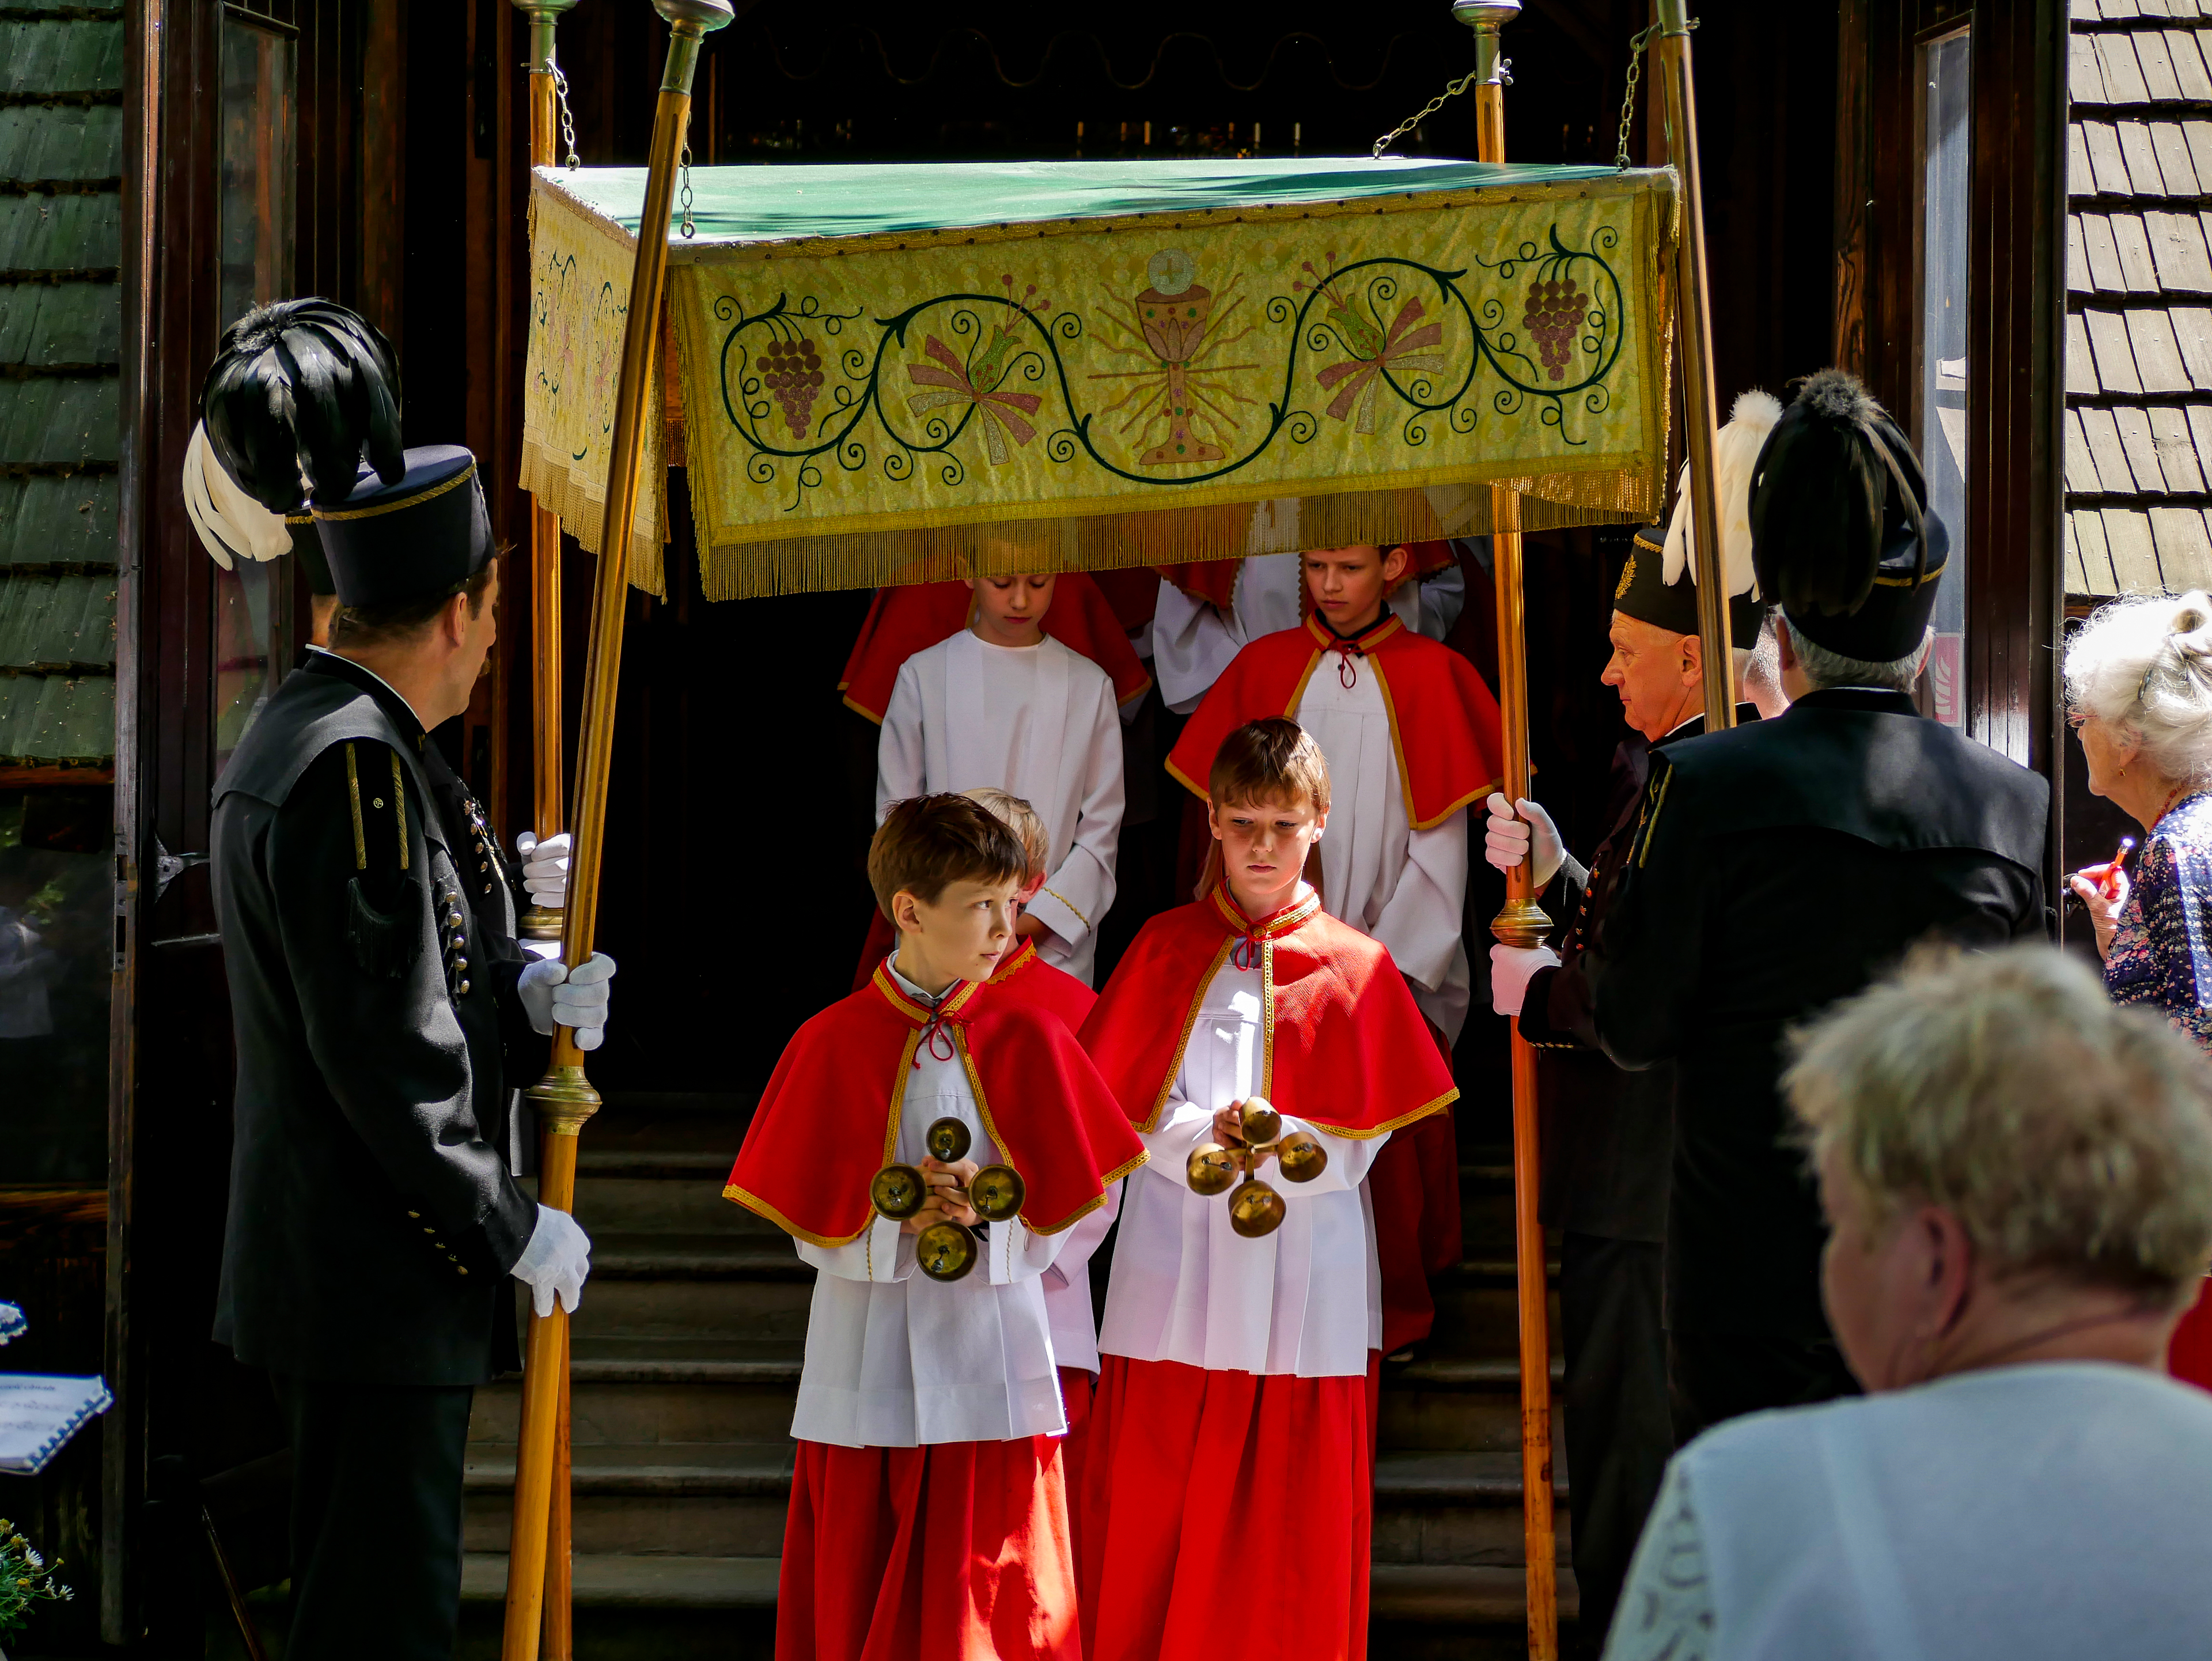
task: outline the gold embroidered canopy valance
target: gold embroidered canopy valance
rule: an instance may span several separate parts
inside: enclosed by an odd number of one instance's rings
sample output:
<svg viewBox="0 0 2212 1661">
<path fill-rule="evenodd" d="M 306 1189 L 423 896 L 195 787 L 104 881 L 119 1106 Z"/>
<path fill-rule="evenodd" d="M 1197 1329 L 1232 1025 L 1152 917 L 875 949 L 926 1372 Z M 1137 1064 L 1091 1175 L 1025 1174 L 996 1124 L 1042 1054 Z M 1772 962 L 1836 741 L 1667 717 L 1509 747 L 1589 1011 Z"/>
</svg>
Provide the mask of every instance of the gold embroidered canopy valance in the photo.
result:
<svg viewBox="0 0 2212 1661">
<path fill-rule="evenodd" d="M 1674 179 L 1665 171 L 1358 160 L 720 167 L 691 172 L 693 239 L 672 228 L 667 304 L 677 382 L 647 407 L 678 411 L 705 593 L 716 599 L 942 579 L 981 571 L 1086 569 L 1488 531 L 1494 484 L 1517 492 L 1521 528 L 1651 519 L 1665 497 Z M 591 547 L 599 536 L 643 169 L 542 169 L 532 185 L 533 273 L 523 482 Z M 648 423 L 632 554 L 635 581 L 657 589 L 667 517 L 663 435 Z"/>
</svg>

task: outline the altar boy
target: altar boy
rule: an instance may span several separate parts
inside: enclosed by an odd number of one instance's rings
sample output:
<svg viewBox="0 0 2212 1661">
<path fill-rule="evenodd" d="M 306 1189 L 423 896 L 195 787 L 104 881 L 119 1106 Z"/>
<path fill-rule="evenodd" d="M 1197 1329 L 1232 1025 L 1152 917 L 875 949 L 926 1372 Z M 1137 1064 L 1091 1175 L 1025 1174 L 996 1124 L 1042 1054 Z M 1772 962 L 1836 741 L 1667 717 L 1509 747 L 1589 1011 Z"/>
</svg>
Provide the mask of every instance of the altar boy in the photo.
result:
<svg viewBox="0 0 2212 1661">
<path fill-rule="evenodd" d="M 1091 983 L 1097 926 L 1114 901 L 1116 851 L 1124 800 L 1121 727 L 1113 684 L 1102 668 L 1042 631 L 1056 587 L 1053 575 L 993 575 L 969 581 L 976 602 L 969 626 L 907 659 L 898 672 L 879 737 L 877 805 L 879 818 L 892 802 L 926 794 L 994 785 L 1030 802 L 1046 824 L 1050 848 L 1048 874 L 1017 926 L 1048 963 Z"/>
<path fill-rule="evenodd" d="M 1300 624 L 1244 645 L 1187 725 L 1169 760 L 1169 772 L 1200 797 L 1224 737 L 1249 721 L 1286 715 L 1318 743 L 1335 785 L 1334 828 L 1320 846 L 1320 893 L 1327 911 L 1386 946 L 1448 1053 L 1469 1008 L 1471 977 L 1462 936 L 1468 854 L 1468 805 L 1488 794 L 1500 770 L 1499 714 L 1493 696 L 1467 658 L 1407 629 L 1384 601 L 1413 557 L 1408 548 L 1358 546 L 1309 551 L 1302 557 L 1312 610 Z M 1374 1172 L 1387 1354 L 1425 1337 L 1434 1317 L 1427 1276 L 1459 1258 L 1461 1226 L 1456 1150 L 1449 1116 L 1441 1116 L 1382 1156 Z"/>
<path fill-rule="evenodd" d="M 796 1237 L 799 1256 L 817 1270 L 793 1433 L 799 1444 L 781 1565 L 776 1634 L 779 1661 L 1077 1661 L 1075 1591 L 1059 1436 L 1066 1429 L 1040 1279 L 1074 1226 L 1146 1154 L 1079 1047 L 1060 1024 L 1018 1003 L 978 995 L 1012 937 L 1013 904 L 1028 863 L 1015 834 L 965 796 L 938 795 L 893 804 L 871 845 L 868 875 L 900 940 L 872 982 L 805 1024 L 781 1056 L 724 1191 Z M 940 1220 L 976 1226 L 965 1187 L 981 1164 L 1012 1164 L 1027 1187 L 1018 1218 L 985 1228 L 977 1263 L 965 1279 L 943 1283 L 918 1275 L 914 1236 Z M 921 1214 L 902 1225 L 873 1214 L 868 1187 L 879 1167 L 894 1161 L 922 1168 L 933 1192 Z M 971 1156 L 949 1166 L 925 1157 L 925 1132 L 945 1116 L 968 1124 Z"/>
<path fill-rule="evenodd" d="M 1202 899 L 1152 918 L 1124 955 L 1085 1027 L 1084 1038 L 1152 1158 L 1129 1182 L 1100 1342 L 1103 1356 L 1083 1495 L 1084 1648 L 1089 1661 L 1332 1661 L 1365 1655 L 1371 1505 L 1371 1355 L 1381 1337 L 1374 1228 L 1363 1177 L 1392 1134 L 1445 1108 L 1458 1092 L 1386 947 L 1328 915 L 1299 873 L 1331 820 L 1331 778 L 1319 746 L 1293 722 L 1278 717 L 1239 727 L 1218 745 L 1209 771 L 1210 826 L 1222 857 L 1223 881 Z M 1261 1163 L 1285 1204 L 1279 1228 L 1256 1239 L 1233 1232 L 1226 1198 L 1201 1196 L 1188 1185 L 1188 1159 L 1202 1142 L 1237 1143 L 1241 1104 L 1260 1096 L 1279 1110 L 1284 1131 L 1315 1134 L 1328 1154 L 1325 1170 L 1301 1185 Z"/>
</svg>

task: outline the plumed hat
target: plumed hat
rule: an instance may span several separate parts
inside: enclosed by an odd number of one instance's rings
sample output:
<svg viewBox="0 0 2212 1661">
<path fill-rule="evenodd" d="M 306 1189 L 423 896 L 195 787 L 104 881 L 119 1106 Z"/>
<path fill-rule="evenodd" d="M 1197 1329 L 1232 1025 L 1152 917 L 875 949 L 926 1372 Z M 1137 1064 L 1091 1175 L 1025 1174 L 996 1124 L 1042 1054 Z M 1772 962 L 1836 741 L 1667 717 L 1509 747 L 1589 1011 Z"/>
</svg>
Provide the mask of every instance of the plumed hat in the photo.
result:
<svg viewBox="0 0 2212 1661">
<path fill-rule="evenodd" d="M 1863 662 L 1889 662 L 1911 655 L 1924 636 L 1948 555 L 1948 532 L 1929 505 L 1917 456 L 1899 426 L 1852 374 L 1832 368 L 1809 376 L 1773 429 L 1754 468 L 1749 515 L 1754 562 L 1761 590 L 1781 607 L 1793 631 L 1828 650 Z"/>
<path fill-rule="evenodd" d="M 1716 435 L 1714 471 L 1723 578 L 1729 599 L 1730 632 L 1734 645 L 1747 648 L 1761 626 L 1765 608 L 1754 573 L 1748 514 L 1752 472 L 1767 437 L 1784 411 L 1773 395 L 1755 388 L 1737 397 L 1729 421 Z M 1693 635 L 1698 631 L 1689 467 L 1686 463 L 1678 478 L 1674 511 L 1662 538 L 1658 526 L 1638 529 L 1614 601 L 1614 610 L 1675 634 Z"/>
<path fill-rule="evenodd" d="M 362 317 L 327 300 L 287 300 L 251 310 L 228 330 L 202 388 L 202 421 L 187 447 L 183 482 L 188 514 L 211 556 L 228 569 L 237 557 L 266 560 L 289 551 L 301 553 L 315 593 L 335 593 L 346 605 L 380 605 L 450 592 L 481 568 L 492 549 L 472 457 L 447 446 L 409 452 L 401 447 L 399 374 L 389 342 Z"/>
</svg>

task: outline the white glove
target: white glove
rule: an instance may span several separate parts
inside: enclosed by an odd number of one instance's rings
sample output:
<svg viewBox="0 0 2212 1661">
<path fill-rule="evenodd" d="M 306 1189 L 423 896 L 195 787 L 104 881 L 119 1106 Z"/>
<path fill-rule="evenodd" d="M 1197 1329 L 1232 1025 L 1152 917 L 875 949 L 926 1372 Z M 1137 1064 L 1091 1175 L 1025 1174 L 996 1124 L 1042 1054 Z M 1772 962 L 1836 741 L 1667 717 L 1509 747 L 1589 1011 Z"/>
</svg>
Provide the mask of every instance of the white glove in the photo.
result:
<svg viewBox="0 0 2212 1661">
<path fill-rule="evenodd" d="M 539 1204 L 532 1234 L 510 1273 L 531 1287 L 534 1312 L 541 1317 L 552 1314 L 556 1295 L 562 1309 L 573 1315 L 580 1305 L 581 1287 L 589 1273 L 590 1238 L 569 1214 Z"/>
<path fill-rule="evenodd" d="M 1489 816 L 1486 823 L 1486 856 L 1489 863 L 1502 872 L 1512 870 L 1528 857 L 1532 831 L 1534 843 L 1534 878 L 1536 889 L 1545 888 L 1557 873 L 1564 860 L 1563 844 L 1554 824 L 1543 807 L 1525 799 L 1519 802 L 1520 818 L 1502 794 L 1493 793 L 1486 800 Z"/>
<path fill-rule="evenodd" d="M 526 830 L 515 837 L 516 850 L 521 860 L 524 883 L 532 904 L 548 910 L 560 910 L 564 906 L 571 845 L 570 833 L 563 832 L 540 842 L 533 834 Z"/>
<path fill-rule="evenodd" d="M 587 963 L 571 972 L 558 959 L 541 959 L 524 966 L 516 988 L 534 1031 L 550 1036 L 556 1025 L 572 1027 L 579 1050 L 594 1050 L 603 1041 L 611 1000 L 610 983 L 617 970 L 614 959 L 596 951 Z"/>
<path fill-rule="evenodd" d="M 1491 948 L 1492 1007 L 1498 1015 L 1516 1018 L 1521 1013 L 1528 984 L 1540 970 L 1558 965 L 1562 959 L 1548 947 L 1517 948 L 1498 944 Z"/>
</svg>

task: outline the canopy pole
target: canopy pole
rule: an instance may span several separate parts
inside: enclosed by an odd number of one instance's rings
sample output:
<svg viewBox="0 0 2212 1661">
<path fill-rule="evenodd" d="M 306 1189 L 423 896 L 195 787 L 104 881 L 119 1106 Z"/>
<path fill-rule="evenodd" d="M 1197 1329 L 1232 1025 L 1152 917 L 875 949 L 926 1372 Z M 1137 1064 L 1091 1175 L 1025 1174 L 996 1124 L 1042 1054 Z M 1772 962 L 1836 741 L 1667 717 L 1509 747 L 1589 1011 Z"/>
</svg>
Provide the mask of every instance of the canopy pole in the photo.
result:
<svg viewBox="0 0 2212 1661">
<path fill-rule="evenodd" d="M 655 119 L 623 339 L 586 672 L 569 882 L 562 925 L 562 962 L 574 967 L 589 960 L 592 952 L 612 742 L 646 398 L 657 343 L 676 165 L 689 120 L 691 84 L 703 36 L 733 19 L 730 0 L 653 0 L 672 29 Z M 557 1304 L 551 1316 L 532 1317 L 527 1344 L 510 1544 L 502 1661 L 538 1661 L 561 1382 L 564 1376 L 569 1320 Z M 548 1132 L 539 1186 L 540 1203 L 566 1211 L 573 1206 L 577 1141 L 583 1124 L 601 1104 L 569 1028 L 554 1033 L 552 1062 L 546 1077 L 526 1091 Z"/>
<path fill-rule="evenodd" d="M 534 832 L 540 843 L 560 834 L 563 818 L 561 776 L 563 730 L 561 528 L 558 518 L 532 495 L 529 511 L 532 584 Z M 560 1360 L 544 1593 L 543 1652 L 546 1661 L 573 1661 L 573 1563 L 569 1423 L 570 1380 L 565 1332 Z M 514 0 L 530 22 L 529 161 L 532 168 L 554 163 L 557 128 L 555 35 L 558 17 L 577 0 Z M 518 922 L 520 938 L 543 941 L 560 939 L 560 911 L 532 904 Z M 556 1134 L 549 1129 L 541 1140 L 541 1170 L 550 1161 Z"/>
<path fill-rule="evenodd" d="M 1727 593 L 1721 557 L 1714 472 L 1717 401 L 1711 354 L 1711 314 L 1702 203 L 1687 0 L 1657 0 L 1668 154 L 1682 183 L 1682 220 L 1675 265 L 1677 312 L 1681 332 L 1686 446 L 1689 465 L 1694 567 L 1704 678 L 1705 730 L 1717 732 L 1734 726 L 1735 678 Z"/>
<path fill-rule="evenodd" d="M 1538 1213 L 1539 1168 L 1535 1053 L 1514 1019 L 1510 1043 L 1527 1635 L 1530 1661 L 1556 1661 L 1559 1655 L 1546 1241 Z M 1493 581 L 1496 597 L 1503 784 L 1508 800 L 1517 803 L 1530 794 L 1523 552 L 1517 493 L 1492 489 Z M 1520 14 L 1520 0 L 1456 0 L 1453 15 L 1474 30 L 1478 50 L 1476 100 L 1478 160 L 1496 164 L 1505 160 L 1503 90 L 1510 79 L 1500 54 L 1499 30 Z M 1499 942 L 1522 948 L 1542 945 L 1551 921 L 1534 899 L 1532 873 L 1527 861 L 1507 873 L 1507 904 L 1491 927 Z"/>
<path fill-rule="evenodd" d="M 562 782 L 563 736 L 561 530 L 558 517 L 532 496 L 530 511 L 532 632 L 534 832 L 541 842 L 561 833 L 563 818 Z M 530 30 L 530 163 L 533 168 L 555 162 L 557 131 L 555 35 L 558 15 L 577 4 L 577 0 L 513 0 L 528 19 Z M 521 939 L 545 941 L 561 938 L 561 912 L 533 904 L 520 917 L 517 931 Z M 552 1661 L 568 1661 L 565 1652 L 552 1650 Z"/>
</svg>

